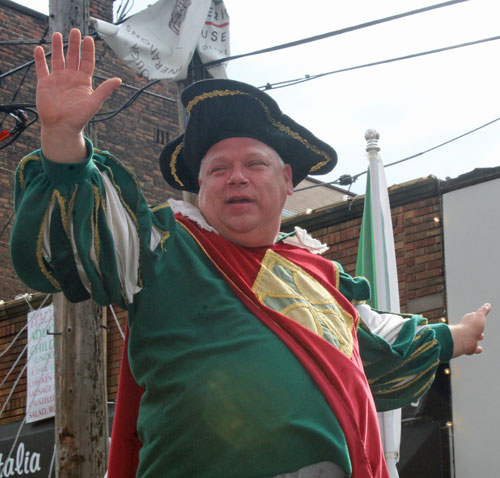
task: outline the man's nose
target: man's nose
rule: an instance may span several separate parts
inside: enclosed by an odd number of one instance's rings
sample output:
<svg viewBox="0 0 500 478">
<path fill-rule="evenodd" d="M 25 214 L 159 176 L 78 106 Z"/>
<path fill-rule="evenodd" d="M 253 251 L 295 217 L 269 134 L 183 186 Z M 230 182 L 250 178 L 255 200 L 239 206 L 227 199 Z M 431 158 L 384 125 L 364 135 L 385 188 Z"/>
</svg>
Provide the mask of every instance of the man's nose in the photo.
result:
<svg viewBox="0 0 500 478">
<path fill-rule="evenodd" d="M 235 165 L 231 170 L 231 172 L 228 178 L 228 183 L 231 184 L 246 184 L 248 181 L 243 167 L 239 165 Z"/>
</svg>

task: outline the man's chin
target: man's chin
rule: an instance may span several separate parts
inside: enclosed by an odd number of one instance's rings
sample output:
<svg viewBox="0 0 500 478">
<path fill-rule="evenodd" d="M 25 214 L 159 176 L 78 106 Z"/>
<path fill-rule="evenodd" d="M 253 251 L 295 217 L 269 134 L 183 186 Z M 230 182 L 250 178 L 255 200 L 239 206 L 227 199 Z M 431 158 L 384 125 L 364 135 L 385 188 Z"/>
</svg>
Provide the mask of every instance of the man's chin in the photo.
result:
<svg viewBox="0 0 500 478">
<path fill-rule="evenodd" d="M 231 228 L 225 228 L 222 232 L 219 231 L 220 235 L 229 241 L 241 246 L 248 247 L 262 247 L 271 245 L 274 243 L 275 235 L 274 233 L 271 234 L 261 228 L 248 224 L 236 226 L 235 228 L 234 224 Z"/>
</svg>

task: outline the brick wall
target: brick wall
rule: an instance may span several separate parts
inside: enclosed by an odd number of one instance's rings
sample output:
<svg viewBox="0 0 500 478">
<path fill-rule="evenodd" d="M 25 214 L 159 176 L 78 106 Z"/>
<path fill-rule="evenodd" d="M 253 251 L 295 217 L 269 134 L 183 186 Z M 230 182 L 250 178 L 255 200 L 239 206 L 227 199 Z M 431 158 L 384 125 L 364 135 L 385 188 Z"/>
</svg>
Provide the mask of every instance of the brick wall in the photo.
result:
<svg viewBox="0 0 500 478">
<path fill-rule="evenodd" d="M 158 165 L 159 154 L 165 142 L 178 135 L 178 115 L 176 102 L 177 88 L 176 84 L 163 81 L 145 90 L 132 105 L 113 118 L 96 124 L 97 146 L 113 153 L 136 172 L 148 202 L 153 203 L 163 202 L 169 197 L 179 197 L 179 193 L 169 188 L 162 178 Z M 23 156 L 39 147 L 39 127 L 37 122 L 25 130 L 17 142 L 0 151 L 0 299 L 9 300 L 28 290 L 17 278 L 11 267 L 9 256 L 9 239 L 13 216 L 13 182 L 16 165 Z M 149 83 L 138 76 L 120 61 L 103 41 L 98 41 L 96 51 L 96 84 L 109 77 L 120 76 L 124 84 L 103 107 L 103 112 L 117 109 L 135 93 Z M 0 5 L 0 40 L 41 40 L 48 24 L 48 17 L 18 6 L 9 1 L 1 0 Z M 35 103 L 35 73 L 33 67 L 15 73 L 0 80 L 0 103 L 11 104 L 17 89 L 16 103 Z M 32 60 L 34 45 L 0 45 L 0 75 Z M 110 21 L 112 14 L 112 0 L 93 0 L 91 4 L 92 15 Z M 1 128 L 10 129 L 14 124 L 8 117 Z"/>
</svg>

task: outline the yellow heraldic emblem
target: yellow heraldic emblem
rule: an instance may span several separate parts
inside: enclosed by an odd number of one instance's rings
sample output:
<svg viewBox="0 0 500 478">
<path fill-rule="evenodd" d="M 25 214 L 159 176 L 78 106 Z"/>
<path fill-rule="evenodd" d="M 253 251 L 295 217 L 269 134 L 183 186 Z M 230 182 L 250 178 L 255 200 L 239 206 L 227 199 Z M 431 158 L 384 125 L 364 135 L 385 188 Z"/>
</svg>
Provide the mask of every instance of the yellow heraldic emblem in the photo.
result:
<svg viewBox="0 0 500 478">
<path fill-rule="evenodd" d="M 262 266 L 253 285 L 252 289 L 262 303 L 268 307 L 294 320 L 328 341 L 343 353 L 350 358 L 353 350 L 353 318 L 317 280 L 295 264 L 271 250 L 268 250 L 262 262 Z"/>
</svg>

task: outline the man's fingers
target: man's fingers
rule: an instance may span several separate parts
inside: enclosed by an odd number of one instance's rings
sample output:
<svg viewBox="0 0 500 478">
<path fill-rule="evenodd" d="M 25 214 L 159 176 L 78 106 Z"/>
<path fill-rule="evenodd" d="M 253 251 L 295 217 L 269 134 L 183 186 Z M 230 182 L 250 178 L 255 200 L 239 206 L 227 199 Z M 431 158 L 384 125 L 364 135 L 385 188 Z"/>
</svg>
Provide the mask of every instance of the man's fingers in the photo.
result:
<svg viewBox="0 0 500 478">
<path fill-rule="evenodd" d="M 484 314 L 485 316 L 488 315 L 491 310 L 491 305 L 488 303 L 484 303 L 478 310 L 478 312 L 480 312 Z"/>
<path fill-rule="evenodd" d="M 37 46 L 34 51 L 34 55 L 35 65 L 37 77 L 39 80 L 49 75 L 48 68 L 43 47 Z"/>
<path fill-rule="evenodd" d="M 65 67 L 65 63 L 63 51 L 63 43 L 62 36 L 59 32 L 55 32 L 52 37 L 52 49 L 51 56 L 52 72 L 59 70 L 63 70 Z"/>
<path fill-rule="evenodd" d="M 81 32 L 77 29 L 73 29 L 70 31 L 66 59 L 66 69 L 78 70 L 80 63 Z"/>
<path fill-rule="evenodd" d="M 83 41 L 82 48 L 82 54 L 80 64 L 80 70 L 86 73 L 91 76 L 93 74 L 95 62 L 95 47 L 93 39 L 90 37 L 85 37 Z"/>
<path fill-rule="evenodd" d="M 101 105 L 105 102 L 107 98 L 111 95 L 114 90 L 120 86 L 122 82 L 120 78 L 112 78 L 105 81 L 97 87 L 93 94 L 97 102 Z"/>
</svg>

